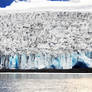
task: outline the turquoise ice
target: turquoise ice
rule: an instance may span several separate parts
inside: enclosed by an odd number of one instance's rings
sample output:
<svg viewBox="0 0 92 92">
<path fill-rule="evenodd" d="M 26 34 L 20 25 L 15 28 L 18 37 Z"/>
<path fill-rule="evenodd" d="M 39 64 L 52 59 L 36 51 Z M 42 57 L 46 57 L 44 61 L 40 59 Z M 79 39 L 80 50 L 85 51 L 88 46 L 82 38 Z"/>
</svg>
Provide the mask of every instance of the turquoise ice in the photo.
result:
<svg viewBox="0 0 92 92">
<path fill-rule="evenodd" d="M 52 59 L 52 66 L 51 64 L 52 68 L 57 69 L 62 69 L 61 60 L 60 56 L 56 57 L 53 56 Z"/>
<path fill-rule="evenodd" d="M 83 52 L 79 51 L 81 52 L 66 53 L 57 55 L 56 56 L 48 54 L 49 53 L 45 53 L 29 54 L 30 55 L 23 54 L 19 55 L 17 54 L 13 56 L 9 55 L 4 55 L 0 56 L 0 69 L 24 69 L 22 70 L 31 69 L 35 69 L 33 70 L 40 69 L 65 69 L 80 68 L 92 68 L 92 53 L 88 52 Z"/>
<path fill-rule="evenodd" d="M 16 56 L 10 56 L 9 61 L 9 69 L 18 69 L 19 67 L 18 55 L 14 55 Z"/>
</svg>

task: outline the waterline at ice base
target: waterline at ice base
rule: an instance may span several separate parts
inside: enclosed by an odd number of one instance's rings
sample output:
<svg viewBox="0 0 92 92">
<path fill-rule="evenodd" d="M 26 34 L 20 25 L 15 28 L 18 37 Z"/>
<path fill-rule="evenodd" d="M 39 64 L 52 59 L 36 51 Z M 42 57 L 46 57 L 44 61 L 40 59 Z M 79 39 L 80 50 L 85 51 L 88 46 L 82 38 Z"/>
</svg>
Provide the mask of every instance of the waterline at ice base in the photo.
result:
<svg viewBox="0 0 92 92">
<path fill-rule="evenodd" d="M 84 52 L 86 53 L 80 52 L 73 52 L 75 53 L 69 53 L 56 55 L 52 55 L 45 53 L 31 54 L 27 55 L 25 54 L 20 54 L 22 55 L 17 54 L 13 56 L 4 55 L 0 56 L 0 69 L 22 69 L 26 70 L 31 69 L 37 70 L 38 69 L 71 69 L 76 68 L 74 69 L 83 68 L 92 68 L 92 52 Z"/>
</svg>

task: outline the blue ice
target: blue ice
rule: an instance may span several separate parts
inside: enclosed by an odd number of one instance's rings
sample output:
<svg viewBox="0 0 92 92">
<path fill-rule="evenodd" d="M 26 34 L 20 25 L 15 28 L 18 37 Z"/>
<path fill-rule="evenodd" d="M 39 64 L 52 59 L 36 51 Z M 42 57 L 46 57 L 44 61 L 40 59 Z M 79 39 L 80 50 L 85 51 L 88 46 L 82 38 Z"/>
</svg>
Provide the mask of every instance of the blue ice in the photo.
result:
<svg viewBox="0 0 92 92">
<path fill-rule="evenodd" d="M 7 55 L 6 56 L 4 55 L 0 56 L 0 69 L 6 68 L 6 69 L 10 68 L 8 69 L 25 69 L 23 70 L 28 69 L 64 69 L 79 68 L 92 68 L 92 52 L 82 52 L 76 53 L 78 52 L 75 52 L 71 53 L 63 54 L 55 56 L 45 53 L 44 55 L 43 53 L 33 54 L 25 55 L 27 54 L 22 54 L 20 58 L 19 57 L 18 55 L 11 56 Z"/>
<path fill-rule="evenodd" d="M 72 58 L 73 58 L 72 63 L 73 61 L 73 66 L 71 67 L 76 68 L 92 68 L 92 59 L 90 59 L 90 53 L 89 52 L 87 53 L 83 52 L 79 52 L 79 53 L 76 57 L 76 59 L 74 55 Z"/>
<path fill-rule="evenodd" d="M 61 69 L 62 65 L 61 67 L 61 61 L 60 56 L 58 57 L 54 57 L 53 55 L 52 59 L 52 63 L 51 68 L 54 69 Z"/>
<path fill-rule="evenodd" d="M 85 54 L 88 58 L 92 59 L 92 52 L 86 52 Z"/>
<path fill-rule="evenodd" d="M 18 55 L 14 55 L 16 56 L 10 56 L 9 61 L 9 69 L 18 69 L 19 68 L 19 64 Z"/>
<path fill-rule="evenodd" d="M 77 63 L 77 59 L 78 55 L 77 52 L 73 52 L 75 53 L 72 53 L 72 67 Z"/>
</svg>

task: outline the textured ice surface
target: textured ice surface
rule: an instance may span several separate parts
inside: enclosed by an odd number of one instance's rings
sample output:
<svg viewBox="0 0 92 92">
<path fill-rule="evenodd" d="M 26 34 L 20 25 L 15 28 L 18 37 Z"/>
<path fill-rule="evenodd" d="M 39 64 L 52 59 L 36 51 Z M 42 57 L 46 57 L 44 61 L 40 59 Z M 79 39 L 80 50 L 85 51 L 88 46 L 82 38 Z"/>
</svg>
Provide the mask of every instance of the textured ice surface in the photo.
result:
<svg viewBox="0 0 92 92">
<path fill-rule="evenodd" d="M 92 15 L 91 13 L 73 12 L 61 12 L 39 11 L 35 12 L 32 12 L 7 14 L 0 14 L 0 52 L 5 55 L 14 54 L 18 53 L 19 54 L 25 53 L 26 54 L 33 53 L 46 52 L 50 54 L 57 54 L 66 52 L 81 51 L 92 51 Z"/>
<path fill-rule="evenodd" d="M 86 53 L 77 52 L 79 53 L 74 52 L 76 53 L 61 54 L 60 54 L 56 56 L 45 54 L 42 53 L 38 54 L 30 54 L 27 56 L 24 54 L 20 55 L 8 56 L 8 59 L 7 56 L 1 56 L 0 59 L 0 68 L 3 69 L 3 68 L 8 69 L 65 69 L 80 68 L 92 68 L 92 58 L 89 58 L 91 57 L 92 57 L 92 51 L 89 55 L 89 57 L 88 57 L 87 58 Z"/>
<path fill-rule="evenodd" d="M 19 67 L 19 63 L 18 56 L 16 55 L 14 56 L 10 56 L 9 59 L 9 69 L 17 69 Z"/>
<path fill-rule="evenodd" d="M 51 11 L 53 12 L 47 11 L 31 11 L 30 12 L 12 13 L 10 13 L 0 14 L 0 53 L 2 58 L 0 58 L 1 66 L 1 70 L 2 68 L 17 69 L 45 69 L 62 69 L 81 68 L 92 68 L 92 21 L 92 13 L 86 12 L 85 13 L 81 12 L 59 12 Z"/>
</svg>

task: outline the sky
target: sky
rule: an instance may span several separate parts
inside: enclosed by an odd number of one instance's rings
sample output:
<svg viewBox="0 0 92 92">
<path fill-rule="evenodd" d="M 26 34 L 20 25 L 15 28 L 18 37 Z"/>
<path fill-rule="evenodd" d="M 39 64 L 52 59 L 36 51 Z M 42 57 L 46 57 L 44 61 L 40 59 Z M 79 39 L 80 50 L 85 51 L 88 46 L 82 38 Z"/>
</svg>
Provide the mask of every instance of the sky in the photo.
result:
<svg viewBox="0 0 92 92">
<path fill-rule="evenodd" d="M 0 7 L 3 8 L 4 8 L 11 5 L 13 2 L 17 2 L 14 0 L 0 0 Z M 27 1 L 25 0 L 18 0 L 21 1 Z"/>
<path fill-rule="evenodd" d="M 68 1 L 62 2 L 59 1 L 55 2 L 57 1 L 43 0 L 0 0 L 0 10 L 4 10 L 3 9 L 5 10 L 10 9 L 14 10 L 13 9 L 19 10 L 21 9 L 25 9 L 33 7 L 33 8 L 36 7 L 49 7 L 56 6 L 60 7 L 67 6 L 74 7 L 79 6 L 77 7 L 84 6 L 92 6 L 92 0 L 71 0 L 69 3 Z M 76 2 L 79 1 L 81 2 Z"/>
</svg>

